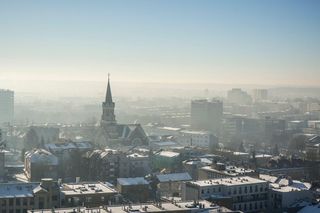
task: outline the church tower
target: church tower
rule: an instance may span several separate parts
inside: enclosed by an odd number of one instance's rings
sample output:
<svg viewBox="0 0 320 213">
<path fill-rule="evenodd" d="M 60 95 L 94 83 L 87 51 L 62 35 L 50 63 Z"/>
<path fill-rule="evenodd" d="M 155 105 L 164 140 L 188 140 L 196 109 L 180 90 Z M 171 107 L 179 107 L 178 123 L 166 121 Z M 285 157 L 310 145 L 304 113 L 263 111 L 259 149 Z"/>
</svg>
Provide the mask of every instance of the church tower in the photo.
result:
<svg viewBox="0 0 320 213">
<path fill-rule="evenodd" d="M 115 116 L 114 112 L 115 104 L 112 99 L 111 89 L 110 84 L 110 76 L 108 73 L 108 82 L 106 94 L 105 100 L 102 104 L 103 111 L 101 119 L 101 126 L 104 127 L 105 127 L 116 124 Z"/>
</svg>

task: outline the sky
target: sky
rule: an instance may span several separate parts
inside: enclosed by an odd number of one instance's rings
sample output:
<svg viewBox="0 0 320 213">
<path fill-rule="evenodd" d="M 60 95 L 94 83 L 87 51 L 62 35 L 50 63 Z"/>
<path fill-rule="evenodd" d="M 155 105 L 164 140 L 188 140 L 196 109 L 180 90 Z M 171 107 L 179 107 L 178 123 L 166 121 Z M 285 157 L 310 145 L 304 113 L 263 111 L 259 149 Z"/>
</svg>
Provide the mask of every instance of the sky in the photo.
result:
<svg viewBox="0 0 320 213">
<path fill-rule="evenodd" d="M 0 0 L 0 82 L 11 81 L 106 81 L 109 72 L 113 80 L 126 82 L 195 83 L 243 84 L 310 86 L 319 86 L 320 80 L 320 0 L 264 0 L 260 1 L 244 0 L 135 0 L 117 0 L 113 1 L 103 0 L 20 0 Z"/>
</svg>

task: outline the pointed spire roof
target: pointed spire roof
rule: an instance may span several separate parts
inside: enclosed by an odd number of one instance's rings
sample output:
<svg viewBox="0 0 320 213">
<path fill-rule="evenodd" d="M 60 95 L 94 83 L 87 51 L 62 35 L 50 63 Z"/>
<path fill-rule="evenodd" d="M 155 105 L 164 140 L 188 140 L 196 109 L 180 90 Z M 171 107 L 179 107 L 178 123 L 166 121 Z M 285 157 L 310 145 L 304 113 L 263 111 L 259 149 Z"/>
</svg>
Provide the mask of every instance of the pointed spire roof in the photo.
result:
<svg viewBox="0 0 320 213">
<path fill-rule="evenodd" d="M 110 74 L 108 74 L 108 82 L 106 95 L 105 102 L 108 103 L 113 103 L 111 91 L 110 82 Z"/>
</svg>

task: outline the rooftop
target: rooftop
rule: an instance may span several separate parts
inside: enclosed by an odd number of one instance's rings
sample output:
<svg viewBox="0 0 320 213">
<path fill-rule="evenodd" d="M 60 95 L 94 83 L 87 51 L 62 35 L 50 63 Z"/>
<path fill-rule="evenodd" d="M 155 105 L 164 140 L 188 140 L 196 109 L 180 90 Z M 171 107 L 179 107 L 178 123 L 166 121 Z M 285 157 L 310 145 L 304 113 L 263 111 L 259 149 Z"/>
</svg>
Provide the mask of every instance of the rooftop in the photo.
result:
<svg viewBox="0 0 320 213">
<path fill-rule="evenodd" d="M 81 194 L 86 195 L 95 194 L 116 193 L 116 190 L 115 190 L 106 184 L 105 184 L 101 182 L 83 182 L 81 183 L 67 183 L 62 185 L 61 191 L 63 194 L 72 196 L 73 195 L 79 195 Z"/>
<path fill-rule="evenodd" d="M 178 157 L 180 154 L 176 152 L 168 151 L 162 151 L 157 154 L 164 157 Z"/>
<path fill-rule="evenodd" d="M 237 185 L 255 184 L 262 183 L 267 183 L 266 181 L 259 179 L 253 178 L 248 176 L 244 176 L 242 177 L 236 177 L 217 179 L 213 179 L 197 181 L 192 181 L 191 183 L 195 185 L 197 185 L 201 187 L 207 186 L 222 185 L 228 186 Z"/>
<path fill-rule="evenodd" d="M 56 152 L 54 151 L 60 151 L 72 149 L 91 149 L 92 147 L 92 145 L 88 142 L 65 142 L 63 143 L 50 143 L 43 145 L 47 148 L 46 149 Z"/>
<path fill-rule="evenodd" d="M 186 130 L 182 130 L 184 131 L 181 131 L 181 133 L 190 134 L 192 134 L 205 135 L 212 134 L 208 131 L 198 131 Z"/>
<path fill-rule="evenodd" d="M 156 176 L 160 183 L 161 182 L 178 181 L 187 181 L 192 180 L 191 176 L 186 172 L 184 173 L 177 173 L 165 174 L 161 174 Z"/>
<path fill-rule="evenodd" d="M 203 170 L 215 172 L 222 174 L 228 175 L 231 176 L 246 175 L 244 174 L 254 173 L 255 171 L 251 169 L 248 169 L 240 167 L 230 166 L 226 166 L 225 170 L 220 170 L 213 168 L 210 166 L 206 166 L 201 168 Z"/>
<path fill-rule="evenodd" d="M 215 204 L 213 204 L 207 201 L 199 201 L 199 204 L 194 204 L 194 201 L 185 201 L 183 202 L 178 202 L 148 203 L 144 203 L 137 205 L 119 205 L 109 206 L 105 208 L 98 208 L 88 209 L 84 207 L 78 207 L 57 209 L 54 211 L 59 213 L 66 212 L 72 212 L 73 210 L 76 212 L 89 212 L 96 213 L 94 212 L 105 213 L 110 213 L 110 212 L 114 213 L 143 212 L 191 212 L 189 211 L 196 212 L 206 212 L 210 211 L 212 213 L 235 212 L 223 207 L 221 207 Z M 52 209 L 48 209 L 46 210 L 34 210 L 33 213 L 52 213 Z"/>
<path fill-rule="evenodd" d="M 135 153 L 128 155 L 128 157 L 133 158 L 146 158 L 149 156 L 138 154 L 140 153 Z"/>
<path fill-rule="evenodd" d="M 40 183 L 2 183 L 4 184 L 0 184 L 0 198 L 5 198 L 24 197 L 33 197 L 33 190 L 40 186 Z"/>
<path fill-rule="evenodd" d="M 297 191 L 310 190 L 311 186 L 311 184 L 306 182 L 302 182 L 297 180 L 291 180 L 290 178 L 282 177 L 277 177 L 269 175 L 260 174 L 259 177 L 260 179 L 265 180 L 269 182 L 271 187 L 274 191 L 284 192 Z"/>
<path fill-rule="evenodd" d="M 118 178 L 117 181 L 120 185 L 127 185 L 125 186 L 132 185 L 148 185 L 149 183 L 142 177 L 138 177 L 134 178 Z"/>
</svg>

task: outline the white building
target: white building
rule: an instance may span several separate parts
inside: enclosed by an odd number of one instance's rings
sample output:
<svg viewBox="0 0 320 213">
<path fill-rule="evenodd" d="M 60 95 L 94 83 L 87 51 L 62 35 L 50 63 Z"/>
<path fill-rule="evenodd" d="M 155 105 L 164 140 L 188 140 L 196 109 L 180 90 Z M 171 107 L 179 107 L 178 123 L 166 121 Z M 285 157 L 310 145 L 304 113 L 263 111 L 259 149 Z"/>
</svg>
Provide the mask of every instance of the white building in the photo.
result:
<svg viewBox="0 0 320 213">
<path fill-rule="evenodd" d="M 184 183 L 182 187 L 182 200 L 189 200 L 210 199 L 214 200 L 218 197 L 220 201 L 224 199 L 227 200 L 224 202 L 231 202 L 232 208 L 234 210 L 238 210 L 246 212 L 256 212 L 265 211 L 267 207 L 268 189 L 268 183 L 267 181 L 254 178 L 246 176 L 242 177 L 226 178 L 218 179 L 214 179 L 198 181 L 193 181 Z"/>
<path fill-rule="evenodd" d="M 213 146 L 218 144 L 218 138 L 208 131 L 191 131 L 183 130 L 185 131 L 181 131 L 179 136 L 178 136 L 177 140 L 181 145 L 192 146 L 197 146 L 205 148 L 209 148 Z"/>
<path fill-rule="evenodd" d="M 295 180 L 290 179 L 283 176 L 278 177 L 267 175 L 260 175 L 260 179 L 270 182 L 269 197 L 269 211 L 276 212 L 283 212 L 293 204 L 299 201 L 311 201 L 313 197 L 312 191 L 310 189 L 312 184 L 302 182 Z"/>
</svg>

